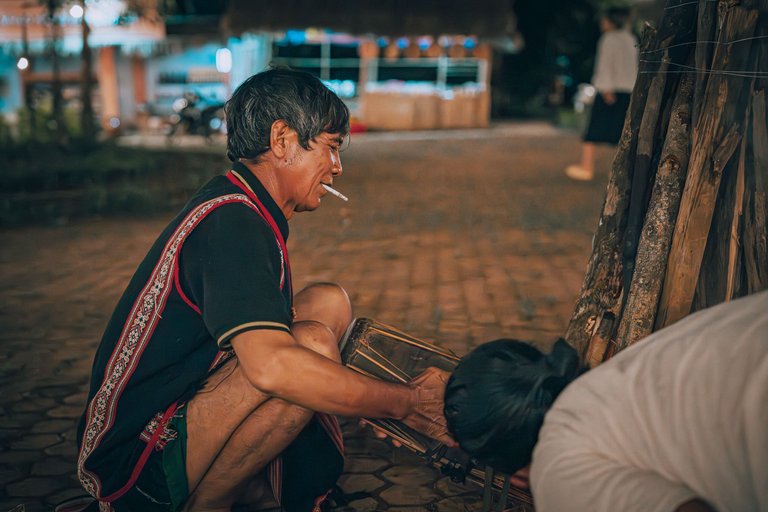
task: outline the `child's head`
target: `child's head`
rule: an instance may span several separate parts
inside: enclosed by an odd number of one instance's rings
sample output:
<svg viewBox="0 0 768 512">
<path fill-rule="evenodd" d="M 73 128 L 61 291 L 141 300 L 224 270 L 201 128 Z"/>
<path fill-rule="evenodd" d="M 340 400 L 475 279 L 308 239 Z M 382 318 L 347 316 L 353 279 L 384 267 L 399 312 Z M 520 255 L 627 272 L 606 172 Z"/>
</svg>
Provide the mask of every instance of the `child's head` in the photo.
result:
<svg viewBox="0 0 768 512">
<path fill-rule="evenodd" d="M 461 360 L 447 384 L 445 398 L 445 413 L 450 433 L 466 452 L 499 471 L 511 474 L 529 464 L 546 413 L 561 391 L 581 373 L 577 352 L 562 339 L 556 342 L 551 353 L 546 355 L 531 345 L 517 340 L 501 339 L 479 346 Z"/>
</svg>

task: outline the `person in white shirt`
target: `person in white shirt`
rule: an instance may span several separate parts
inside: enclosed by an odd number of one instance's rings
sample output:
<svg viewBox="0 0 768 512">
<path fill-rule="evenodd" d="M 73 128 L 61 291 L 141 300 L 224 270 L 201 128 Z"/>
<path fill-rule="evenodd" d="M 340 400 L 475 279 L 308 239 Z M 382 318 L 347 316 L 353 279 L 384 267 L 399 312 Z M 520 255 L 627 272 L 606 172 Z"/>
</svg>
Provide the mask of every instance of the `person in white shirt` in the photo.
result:
<svg viewBox="0 0 768 512">
<path fill-rule="evenodd" d="M 675 324 L 657 332 L 586 373 L 580 368 L 575 350 L 560 339 L 546 356 L 531 345 L 511 340 L 499 340 L 479 347 L 461 361 L 446 387 L 445 410 L 449 431 L 465 450 L 501 472 L 526 476 L 530 466 L 530 486 L 538 512 L 559 511 L 686 512 L 716 511 L 755 512 L 768 510 L 768 290 L 692 314 Z"/>
<path fill-rule="evenodd" d="M 625 27 L 629 17 L 629 10 L 624 8 L 611 8 L 603 15 L 600 22 L 601 36 L 598 41 L 596 59 L 592 82 L 597 92 L 592 109 L 588 126 L 583 138 L 581 162 L 567 167 L 565 171 L 570 178 L 578 180 L 591 180 L 594 176 L 595 154 L 595 143 L 617 144 L 620 138 L 624 119 L 638 70 L 638 45 L 636 37 Z"/>
</svg>

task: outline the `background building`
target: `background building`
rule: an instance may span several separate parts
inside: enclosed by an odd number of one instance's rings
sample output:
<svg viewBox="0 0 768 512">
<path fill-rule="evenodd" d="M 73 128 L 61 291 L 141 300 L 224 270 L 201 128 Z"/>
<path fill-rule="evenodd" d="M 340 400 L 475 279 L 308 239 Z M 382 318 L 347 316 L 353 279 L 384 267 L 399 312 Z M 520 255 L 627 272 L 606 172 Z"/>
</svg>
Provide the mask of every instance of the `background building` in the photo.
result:
<svg viewBox="0 0 768 512">
<path fill-rule="evenodd" d="M 93 48 L 94 109 L 103 128 L 161 130 L 175 100 L 190 91 L 212 104 L 224 102 L 241 81 L 271 64 L 303 69 L 319 76 L 349 104 L 356 128 L 401 129 L 472 127 L 486 126 L 491 117 L 549 115 L 561 105 L 568 105 L 578 83 L 589 81 L 598 31 L 595 14 L 603 0 L 558 0 L 542 5 L 510 0 L 479 0 L 475 2 L 424 0 L 407 2 L 363 0 L 357 2 L 288 0 L 278 3 L 242 0 L 1 0 L 0 9 L 0 112 L 12 120 L 26 103 L 45 109 L 50 100 L 56 65 L 66 107 L 73 112 L 79 108 L 83 75 L 82 15 L 90 28 L 89 46 Z M 22 57 L 27 67 L 19 68 Z"/>
</svg>

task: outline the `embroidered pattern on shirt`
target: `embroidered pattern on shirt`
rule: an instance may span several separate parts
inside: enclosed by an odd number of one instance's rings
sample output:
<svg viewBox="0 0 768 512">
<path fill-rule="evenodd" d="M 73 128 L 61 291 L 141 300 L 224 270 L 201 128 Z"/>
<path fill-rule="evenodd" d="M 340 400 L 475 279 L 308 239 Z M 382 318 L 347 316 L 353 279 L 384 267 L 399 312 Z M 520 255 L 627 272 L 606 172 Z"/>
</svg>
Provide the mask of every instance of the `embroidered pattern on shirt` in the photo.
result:
<svg viewBox="0 0 768 512">
<path fill-rule="evenodd" d="M 97 475 L 85 468 L 85 463 L 114 423 L 117 402 L 135 369 L 161 315 L 168 295 L 173 288 L 173 271 L 177 261 L 176 255 L 183 242 L 200 221 L 213 209 L 228 202 L 241 202 L 253 209 L 261 216 L 261 213 L 248 197 L 242 194 L 230 194 L 215 198 L 199 205 L 189 213 L 169 238 L 145 286 L 139 294 L 126 320 L 121 334 L 105 369 L 103 383 L 88 405 L 82 445 L 78 459 L 78 478 L 87 492 L 97 498 L 101 498 L 101 483 Z"/>
<path fill-rule="evenodd" d="M 162 425 L 162 431 L 154 448 L 157 451 L 162 451 L 168 442 L 172 441 L 178 438 L 178 433 L 174 428 L 170 426 L 170 421 L 168 421 Z M 151 442 L 152 437 L 160 424 L 164 415 L 164 411 L 160 411 L 149 421 L 140 435 L 140 439 L 146 443 Z"/>
</svg>

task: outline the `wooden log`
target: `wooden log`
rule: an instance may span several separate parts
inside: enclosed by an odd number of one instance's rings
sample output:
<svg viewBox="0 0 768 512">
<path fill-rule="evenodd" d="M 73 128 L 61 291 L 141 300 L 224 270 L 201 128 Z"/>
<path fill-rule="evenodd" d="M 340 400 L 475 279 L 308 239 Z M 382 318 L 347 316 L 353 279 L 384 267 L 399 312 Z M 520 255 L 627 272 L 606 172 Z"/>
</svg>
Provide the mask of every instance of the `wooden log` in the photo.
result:
<svg viewBox="0 0 768 512">
<path fill-rule="evenodd" d="M 605 312 L 599 319 L 599 324 L 595 326 L 593 335 L 588 347 L 584 360 L 588 367 L 593 368 L 611 356 L 615 351 L 611 342 L 613 333 L 615 329 L 616 320 L 614 316 L 611 312 Z"/>
<path fill-rule="evenodd" d="M 584 362 L 588 351 L 594 354 L 604 354 L 620 313 L 622 296 L 622 246 L 636 146 L 635 135 L 639 127 L 646 101 L 651 78 L 656 70 L 653 55 L 659 55 L 664 48 L 675 46 L 677 51 L 684 52 L 694 36 L 695 26 L 691 21 L 695 16 L 696 9 L 694 3 L 678 6 L 678 0 L 667 0 L 667 7 L 656 31 L 649 26 L 644 30 L 640 45 L 641 69 L 634 87 L 621 138 L 613 163 L 602 211 L 595 237 L 594 245 L 581 291 L 566 333 L 566 340 L 579 351 Z M 589 348 L 593 339 L 598 346 Z M 611 329 L 605 328 L 610 323 Z"/>
<path fill-rule="evenodd" d="M 729 240 L 736 207 L 739 164 L 739 157 L 730 158 L 723 171 L 721 182 L 715 202 L 711 226 L 703 256 L 696 289 L 691 311 L 696 311 L 707 307 L 707 305 L 716 304 L 726 300 L 727 281 L 726 276 L 729 263 Z M 746 139 L 742 137 L 739 146 L 743 146 Z M 739 271 L 738 265 L 733 271 Z"/>
<path fill-rule="evenodd" d="M 711 224 L 715 201 L 723 170 L 739 142 L 741 118 L 737 119 L 723 115 L 729 102 L 738 102 L 745 82 L 744 77 L 713 74 L 708 81 L 702 108 L 706 115 L 701 115 L 694 127 L 689 172 L 682 198 L 666 272 L 660 305 L 655 328 L 659 329 L 680 319 L 690 312 L 697 284 L 704 251 Z M 734 6 L 725 11 L 719 42 L 724 43 L 753 36 L 758 15 L 758 10 Z M 734 44 L 718 44 L 714 52 L 713 61 L 713 71 L 723 73 L 744 69 L 750 51 L 733 51 Z"/>
<path fill-rule="evenodd" d="M 747 147 L 747 137 L 742 137 L 734 192 L 733 209 L 728 237 L 728 251 L 727 270 L 725 280 L 725 301 L 731 300 L 737 296 L 737 284 L 741 268 L 741 261 L 740 257 L 741 249 L 741 231 L 740 226 L 742 219 L 745 188 L 744 178 Z M 747 121 L 744 126 L 749 126 Z M 751 114 L 748 109 L 747 115 Z"/>
<path fill-rule="evenodd" d="M 745 167 L 745 185 L 746 193 L 744 210 L 743 239 L 743 248 L 746 279 L 746 293 L 750 294 L 768 288 L 768 112 L 766 106 L 766 89 L 753 91 L 751 134 L 748 156 L 751 160 Z M 768 51 L 763 54 L 768 59 Z"/>
<path fill-rule="evenodd" d="M 743 244 L 746 280 L 746 293 L 752 293 L 768 288 L 768 113 L 767 109 L 768 95 L 768 25 L 765 21 L 768 14 L 768 0 L 762 0 L 760 6 L 763 23 L 760 24 L 756 35 L 762 38 L 755 41 L 753 61 L 757 63 L 756 69 L 763 75 L 756 79 L 752 93 L 752 121 L 749 136 L 748 162 L 746 167 L 745 182 L 746 189 Z"/>
<path fill-rule="evenodd" d="M 682 76 L 675 95 L 666 138 L 655 180 L 652 195 L 643 227 L 637 254 L 637 264 L 629 291 L 629 296 L 617 331 L 616 340 L 619 349 L 623 349 L 650 334 L 653 328 L 675 221 L 678 211 L 689 160 L 692 99 L 695 79 L 691 74 Z"/>
<path fill-rule="evenodd" d="M 709 0 L 699 0 L 697 23 L 697 39 L 694 62 L 696 69 L 710 69 L 713 46 L 711 43 L 715 37 L 717 6 L 716 2 Z M 694 97 L 692 117 L 694 127 L 700 116 L 700 112 L 703 101 L 703 96 L 709 75 L 705 73 L 697 73 L 694 91 Z"/>
<path fill-rule="evenodd" d="M 757 234 L 754 230 L 748 231 L 749 208 L 750 194 L 755 192 L 754 181 L 747 178 L 757 172 L 768 172 L 765 167 L 756 167 L 754 159 L 752 119 L 757 91 L 765 89 L 768 84 L 768 77 L 748 79 L 750 74 L 761 71 L 766 75 L 766 58 L 768 23 L 758 22 L 755 35 L 757 39 L 740 40 L 733 44 L 742 46 L 742 52 L 749 49 L 743 46 L 748 43 L 751 47 L 746 65 L 740 70 L 745 82 L 750 84 L 751 91 L 745 104 L 735 102 L 727 107 L 724 115 L 728 116 L 728 107 L 734 108 L 736 115 L 745 115 L 742 141 L 738 159 L 734 158 L 725 169 L 702 265 L 692 309 L 694 311 L 749 293 L 748 282 L 765 270 L 747 266 L 748 248 L 754 246 Z M 763 9 L 768 11 L 768 1 L 763 0 Z M 759 148 L 765 147 L 768 140 L 763 140 Z M 743 202 L 740 198 L 743 189 Z"/>
<path fill-rule="evenodd" d="M 585 361 L 590 342 L 606 312 L 615 318 L 619 313 L 621 294 L 621 258 L 622 236 L 629 199 L 631 176 L 630 168 L 635 156 L 636 142 L 634 135 L 639 127 L 644 108 L 651 76 L 640 74 L 636 82 L 625 119 L 622 134 L 614 160 L 600 219 L 595 237 L 594 245 L 580 295 L 566 333 L 565 339 L 576 349 Z M 652 46 L 656 33 L 654 28 L 647 24 L 641 39 L 640 51 L 648 51 Z M 607 349 L 606 345 L 591 351 L 602 354 Z"/>
<path fill-rule="evenodd" d="M 666 51 L 656 74 L 652 78 L 645 107 L 637 135 L 637 146 L 626 225 L 623 243 L 623 271 L 622 286 L 624 303 L 626 303 L 635 266 L 635 259 L 641 230 L 648 202 L 647 195 L 649 184 L 653 182 L 653 175 L 651 171 L 651 164 L 656 144 L 656 136 L 660 111 L 664 102 L 664 93 L 667 80 L 667 74 L 669 59 Z"/>
</svg>

